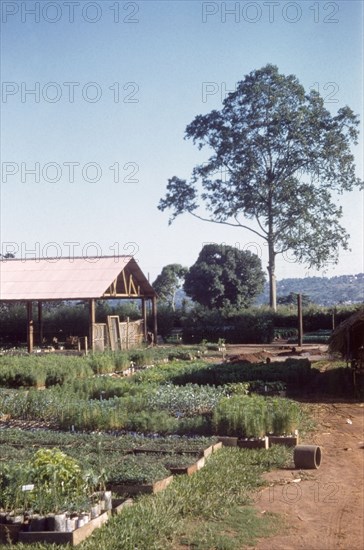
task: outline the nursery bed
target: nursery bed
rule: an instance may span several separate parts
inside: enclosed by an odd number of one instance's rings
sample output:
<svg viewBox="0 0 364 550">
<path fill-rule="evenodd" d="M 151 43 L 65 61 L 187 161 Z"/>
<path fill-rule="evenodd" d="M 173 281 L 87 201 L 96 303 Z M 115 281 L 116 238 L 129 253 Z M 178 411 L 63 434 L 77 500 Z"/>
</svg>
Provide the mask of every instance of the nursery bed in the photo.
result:
<svg viewBox="0 0 364 550">
<path fill-rule="evenodd" d="M 129 498 L 127 499 L 113 499 L 112 510 L 103 512 L 97 517 L 91 520 L 86 524 L 70 532 L 42 531 L 23 531 L 24 524 L 14 525 L 4 525 L 0 524 L 0 541 L 5 544 L 10 542 L 14 544 L 18 542 L 26 544 L 33 544 L 38 542 L 51 544 L 64 545 L 68 544 L 72 546 L 78 545 L 92 534 L 94 530 L 99 528 L 106 524 L 111 515 L 117 515 L 122 513 L 125 507 L 129 507 L 133 504 L 133 500 Z"/>
<path fill-rule="evenodd" d="M 114 484 L 108 485 L 109 489 L 114 493 L 120 495 L 126 495 L 149 494 L 153 494 L 162 491 L 168 487 L 172 483 L 173 479 L 173 475 L 168 477 L 161 480 L 155 481 L 154 483 L 142 484 Z"/>
</svg>

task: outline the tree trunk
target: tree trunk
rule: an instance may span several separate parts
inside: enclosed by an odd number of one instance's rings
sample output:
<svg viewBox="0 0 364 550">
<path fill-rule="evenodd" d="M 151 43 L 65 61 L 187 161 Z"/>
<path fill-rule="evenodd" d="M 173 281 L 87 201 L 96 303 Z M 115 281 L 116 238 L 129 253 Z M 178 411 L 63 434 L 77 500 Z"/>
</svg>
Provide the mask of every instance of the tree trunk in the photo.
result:
<svg viewBox="0 0 364 550">
<path fill-rule="evenodd" d="M 302 307 L 302 294 L 298 294 L 297 297 L 297 301 L 298 321 L 298 346 L 302 348 L 303 342 L 303 328 Z"/>
<path fill-rule="evenodd" d="M 273 243 L 268 242 L 269 260 L 268 266 L 269 280 L 270 303 L 270 307 L 275 311 L 277 310 L 276 283 L 275 270 L 275 254 L 274 247 Z"/>
<path fill-rule="evenodd" d="M 276 288 L 275 265 L 275 259 L 276 255 L 275 248 L 274 219 L 273 214 L 273 196 L 272 181 L 270 177 L 269 195 L 268 202 L 268 233 L 267 237 L 268 249 L 268 267 L 269 279 L 270 301 L 270 306 L 275 312 L 277 309 Z"/>
</svg>

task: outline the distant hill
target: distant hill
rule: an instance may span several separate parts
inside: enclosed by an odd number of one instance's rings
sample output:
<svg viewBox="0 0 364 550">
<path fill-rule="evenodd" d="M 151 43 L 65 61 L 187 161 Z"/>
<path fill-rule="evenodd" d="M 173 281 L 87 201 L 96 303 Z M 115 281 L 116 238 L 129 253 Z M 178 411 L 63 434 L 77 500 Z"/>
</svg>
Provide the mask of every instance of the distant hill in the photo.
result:
<svg viewBox="0 0 364 550">
<path fill-rule="evenodd" d="M 331 277 L 288 278 L 277 281 L 277 297 L 288 296 L 291 292 L 305 294 L 310 298 L 310 301 L 318 305 L 329 306 L 341 304 L 364 303 L 364 273 L 360 273 L 355 275 L 346 275 Z M 269 287 L 267 282 L 264 291 L 257 299 L 255 305 L 269 304 Z M 176 308 L 181 308 L 183 299 L 191 302 L 182 289 L 176 291 Z"/>
<path fill-rule="evenodd" d="M 364 273 L 360 273 L 355 275 L 346 275 L 331 277 L 332 278 L 324 277 L 288 278 L 277 281 L 277 297 L 287 296 L 292 292 L 306 294 L 312 302 L 320 305 L 329 306 L 339 304 L 347 304 L 364 302 Z M 266 283 L 264 291 L 257 299 L 256 304 L 262 304 L 269 303 L 269 287 Z"/>
</svg>

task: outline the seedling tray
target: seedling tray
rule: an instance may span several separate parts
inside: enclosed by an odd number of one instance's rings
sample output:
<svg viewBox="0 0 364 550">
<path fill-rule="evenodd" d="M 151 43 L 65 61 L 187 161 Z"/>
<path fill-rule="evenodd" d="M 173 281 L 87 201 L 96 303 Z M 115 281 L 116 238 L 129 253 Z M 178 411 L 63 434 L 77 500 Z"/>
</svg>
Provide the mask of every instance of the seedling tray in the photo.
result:
<svg viewBox="0 0 364 550">
<path fill-rule="evenodd" d="M 109 489 L 116 494 L 120 495 L 151 494 L 159 492 L 167 488 L 169 484 L 173 481 L 173 475 L 168 477 L 150 484 L 113 484 L 109 485 Z"/>
</svg>

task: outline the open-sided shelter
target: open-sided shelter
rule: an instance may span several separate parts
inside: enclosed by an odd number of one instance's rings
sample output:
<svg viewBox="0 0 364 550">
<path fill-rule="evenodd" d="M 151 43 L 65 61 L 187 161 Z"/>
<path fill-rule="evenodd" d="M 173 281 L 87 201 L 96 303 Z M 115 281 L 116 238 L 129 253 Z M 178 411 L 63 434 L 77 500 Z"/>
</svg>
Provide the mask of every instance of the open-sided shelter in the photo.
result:
<svg viewBox="0 0 364 550">
<path fill-rule="evenodd" d="M 25 302 L 27 309 L 27 340 L 29 353 L 33 350 L 34 330 L 33 307 L 34 303 L 38 303 L 38 316 L 40 343 L 42 339 L 42 303 L 55 300 L 60 301 L 83 300 L 89 303 L 89 347 L 94 351 L 96 330 L 95 313 L 95 301 L 106 299 L 140 299 L 142 303 L 142 312 L 145 339 L 147 339 L 147 301 L 151 302 L 152 310 L 154 341 L 157 342 L 157 315 L 156 294 L 149 282 L 132 256 L 103 256 L 101 257 L 91 257 L 27 259 L 1 259 L 0 264 L 0 301 L 9 302 Z"/>
<path fill-rule="evenodd" d="M 364 369 L 364 356 L 363 352 L 364 348 L 364 308 L 362 308 L 339 325 L 332 334 L 329 341 L 329 351 L 339 353 L 355 368 Z"/>
</svg>

